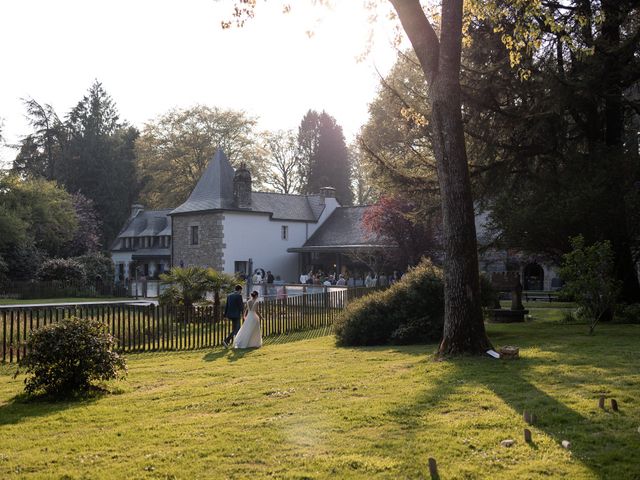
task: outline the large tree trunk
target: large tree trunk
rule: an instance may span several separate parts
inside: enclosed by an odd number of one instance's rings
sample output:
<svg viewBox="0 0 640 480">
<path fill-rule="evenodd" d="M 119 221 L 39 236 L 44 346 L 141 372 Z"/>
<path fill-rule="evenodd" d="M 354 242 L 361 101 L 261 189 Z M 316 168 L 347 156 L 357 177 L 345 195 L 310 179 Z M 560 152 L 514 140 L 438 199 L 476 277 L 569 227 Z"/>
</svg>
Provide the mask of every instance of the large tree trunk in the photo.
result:
<svg viewBox="0 0 640 480">
<path fill-rule="evenodd" d="M 445 322 L 443 338 L 440 347 L 440 355 L 471 353 L 479 355 L 492 347 L 486 335 L 480 301 L 478 259 L 473 205 L 461 113 L 460 84 L 459 77 L 460 69 L 462 27 L 462 0 L 444 0 L 442 6 L 442 23 L 440 41 L 427 19 L 418 0 L 391 0 L 417 55 L 429 86 L 432 111 L 431 122 L 433 148 L 436 159 L 442 206 L 445 259 Z"/>
</svg>

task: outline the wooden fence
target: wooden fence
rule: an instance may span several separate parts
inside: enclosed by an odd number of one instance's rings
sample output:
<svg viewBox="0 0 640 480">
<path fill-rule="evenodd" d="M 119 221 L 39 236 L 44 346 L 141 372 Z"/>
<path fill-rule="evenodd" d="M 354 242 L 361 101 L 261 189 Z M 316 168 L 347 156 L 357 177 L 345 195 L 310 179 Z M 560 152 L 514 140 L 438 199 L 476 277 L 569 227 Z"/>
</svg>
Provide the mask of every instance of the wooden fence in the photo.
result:
<svg viewBox="0 0 640 480">
<path fill-rule="evenodd" d="M 220 317 L 220 312 L 215 316 L 213 306 L 186 308 L 170 308 L 151 305 L 147 306 L 120 304 L 86 304 L 77 306 L 17 307 L 7 308 L 0 307 L 0 353 L 2 362 L 18 362 L 26 353 L 26 341 L 31 331 L 72 316 L 97 319 L 107 325 L 111 334 L 117 339 L 119 351 L 126 352 L 185 350 L 221 346 L 223 339 L 231 332 L 231 322 Z M 260 311 L 263 318 L 262 327 L 263 336 L 279 335 L 332 325 L 334 320 L 350 300 L 367 294 L 375 289 L 355 288 L 292 296 L 285 298 L 267 298 L 260 304 Z"/>
<path fill-rule="evenodd" d="M 115 296 L 124 297 L 128 296 L 128 291 L 124 286 L 116 285 L 109 282 L 90 284 L 79 281 L 16 281 L 4 283 L 0 283 L 0 297 L 4 298 L 27 299 L 39 299 L 72 297 L 113 297 Z"/>
</svg>

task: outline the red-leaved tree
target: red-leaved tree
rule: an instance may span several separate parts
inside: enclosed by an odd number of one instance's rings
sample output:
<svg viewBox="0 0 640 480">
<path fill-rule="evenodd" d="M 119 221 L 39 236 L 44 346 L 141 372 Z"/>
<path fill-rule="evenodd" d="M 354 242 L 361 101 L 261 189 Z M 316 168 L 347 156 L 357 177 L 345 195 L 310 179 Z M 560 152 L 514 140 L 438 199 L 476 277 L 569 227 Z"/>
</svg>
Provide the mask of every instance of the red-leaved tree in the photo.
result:
<svg viewBox="0 0 640 480">
<path fill-rule="evenodd" d="M 383 253 L 388 263 L 403 268 L 416 265 L 423 256 L 436 260 L 441 257 L 440 232 L 438 227 L 441 223 L 441 219 L 427 216 L 419 213 L 416 205 L 408 201 L 394 197 L 382 197 L 376 204 L 369 207 L 363 216 L 362 223 L 364 228 L 374 235 L 388 241 L 395 246 L 385 249 Z"/>
</svg>

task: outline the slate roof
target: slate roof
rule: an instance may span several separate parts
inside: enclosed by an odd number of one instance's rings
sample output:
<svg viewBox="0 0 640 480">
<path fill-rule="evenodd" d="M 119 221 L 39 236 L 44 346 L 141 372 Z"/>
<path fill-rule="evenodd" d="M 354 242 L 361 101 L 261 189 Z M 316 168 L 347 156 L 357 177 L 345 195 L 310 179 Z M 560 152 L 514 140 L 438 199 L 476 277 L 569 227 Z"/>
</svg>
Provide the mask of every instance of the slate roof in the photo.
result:
<svg viewBox="0 0 640 480">
<path fill-rule="evenodd" d="M 171 229 L 171 218 L 168 216 L 171 210 L 157 210 L 141 211 L 134 217 L 129 219 L 122 231 L 118 234 L 118 238 L 151 236 L 166 235 L 170 235 Z M 168 227 L 168 233 L 164 233 Z"/>
<path fill-rule="evenodd" d="M 234 170 L 222 150 L 218 149 L 206 168 L 188 199 L 181 205 L 172 211 L 171 214 L 185 213 L 228 208 L 232 206 L 233 200 L 233 186 Z"/>
<path fill-rule="evenodd" d="M 252 204 L 250 209 L 242 209 L 246 211 L 261 212 L 266 212 L 271 214 L 272 218 L 283 220 L 295 220 L 313 222 L 318 220 L 324 209 L 324 205 L 318 205 L 319 198 L 315 199 L 316 196 L 309 196 L 264 192 L 252 192 Z"/>
<path fill-rule="evenodd" d="M 233 187 L 234 170 L 227 158 L 222 151 L 218 150 L 207 166 L 196 186 L 187 200 L 181 205 L 170 212 L 171 215 L 213 210 L 242 211 L 269 213 L 273 219 L 316 222 L 320 217 L 324 209 L 324 203 L 319 195 L 298 195 L 263 192 L 251 192 L 251 207 L 240 209 L 234 206 Z"/>
<path fill-rule="evenodd" d="M 112 245 L 112 250 L 124 249 L 124 238 L 129 237 L 162 236 L 171 236 L 171 218 L 169 217 L 170 209 L 158 210 L 141 211 L 136 215 L 128 220 L 123 229 L 119 234 Z M 161 250 L 169 252 L 169 248 Z"/>
<path fill-rule="evenodd" d="M 288 251 L 316 251 L 324 249 L 341 249 L 364 248 L 388 246 L 389 242 L 384 240 L 379 237 L 368 232 L 362 224 L 362 218 L 368 206 L 358 206 L 356 207 L 338 207 L 305 243 L 301 248 L 293 248 Z"/>
</svg>

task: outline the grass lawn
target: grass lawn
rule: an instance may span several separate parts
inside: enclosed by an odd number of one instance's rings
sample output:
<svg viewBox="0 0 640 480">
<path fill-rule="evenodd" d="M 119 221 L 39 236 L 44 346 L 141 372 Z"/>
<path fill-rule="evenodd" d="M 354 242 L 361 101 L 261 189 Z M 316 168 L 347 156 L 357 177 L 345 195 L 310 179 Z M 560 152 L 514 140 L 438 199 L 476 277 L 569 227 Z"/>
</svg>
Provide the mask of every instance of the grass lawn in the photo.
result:
<svg viewBox="0 0 640 480">
<path fill-rule="evenodd" d="M 39 299 L 24 299 L 4 298 L 0 298 L 0 305 L 22 305 L 41 304 L 64 303 L 95 302 L 112 301 L 132 301 L 133 299 L 129 297 L 93 297 L 89 298 L 79 297 L 69 297 L 67 298 Z"/>
<path fill-rule="evenodd" d="M 542 308 L 533 310 L 533 323 L 488 325 L 489 333 L 496 346 L 510 344 L 522 347 L 520 361 L 468 358 L 442 362 L 433 360 L 434 345 L 401 347 L 335 348 L 333 337 L 310 333 L 272 339 L 260 350 L 241 352 L 218 350 L 129 355 L 129 379 L 109 385 L 114 393 L 89 400 L 63 403 L 25 402 L 19 397 L 23 378 L 12 379 L 15 367 L 0 366 L 0 478 L 103 478 L 126 479 L 259 478 L 313 479 L 317 478 L 404 479 L 429 478 L 427 459 L 437 458 L 441 479 L 640 479 L 640 401 L 640 325 L 599 325 L 593 337 L 586 335 L 587 325 L 559 325 L 560 310 Z M 523 408 L 538 416 L 530 446 L 523 441 Z M 598 397 L 602 394 L 618 399 L 620 413 L 598 409 Z M 511 449 L 499 445 L 504 438 L 517 440 Z M 565 439 L 572 443 L 570 451 L 559 446 Z"/>
</svg>

